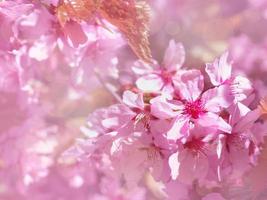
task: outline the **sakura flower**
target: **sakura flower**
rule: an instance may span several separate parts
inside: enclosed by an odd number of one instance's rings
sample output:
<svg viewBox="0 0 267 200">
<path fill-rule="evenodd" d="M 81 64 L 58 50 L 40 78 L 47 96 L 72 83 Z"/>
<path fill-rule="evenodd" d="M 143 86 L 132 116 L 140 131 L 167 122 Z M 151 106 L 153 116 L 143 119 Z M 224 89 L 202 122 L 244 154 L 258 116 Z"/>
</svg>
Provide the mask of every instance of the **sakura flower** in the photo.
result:
<svg viewBox="0 0 267 200">
<path fill-rule="evenodd" d="M 132 109 L 136 114 L 134 118 L 134 122 L 136 126 L 139 122 L 141 122 L 146 130 L 148 130 L 150 127 L 150 116 L 151 118 L 150 112 L 150 108 L 147 104 L 146 106 L 143 98 L 143 94 L 136 94 L 130 91 L 125 91 L 123 95 L 123 102 Z"/>
<path fill-rule="evenodd" d="M 199 70 L 191 70 L 183 73 L 180 77 L 180 81 L 176 84 L 179 89 L 180 96 L 181 96 L 179 100 L 171 102 L 166 100 L 162 100 L 162 98 L 158 98 L 152 101 L 151 109 L 151 113 L 156 117 L 165 119 L 168 118 L 170 119 L 174 117 L 173 121 L 173 125 L 167 133 L 167 138 L 175 140 L 183 138 L 187 138 L 189 134 L 190 127 L 195 124 L 210 129 L 214 129 L 222 131 L 229 133 L 231 132 L 231 126 L 219 115 L 223 108 L 229 107 L 229 103 L 227 99 L 227 92 L 224 87 L 218 88 L 210 89 L 206 91 L 202 94 L 204 87 L 203 77 Z"/>
<path fill-rule="evenodd" d="M 149 113 L 146 109 L 143 100 L 143 95 L 134 93 L 130 91 L 124 91 L 123 97 L 122 104 L 113 105 L 105 109 L 100 109 L 91 114 L 88 118 L 87 126 L 82 129 L 86 137 L 93 138 L 100 136 L 108 137 L 113 137 L 114 141 L 118 135 L 119 139 L 122 136 L 118 133 L 125 132 L 121 135 L 125 136 L 130 135 L 135 129 L 138 130 L 144 131 L 149 128 L 150 118 Z"/>
<path fill-rule="evenodd" d="M 138 61 L 133 68 L 134 72 L 141 77 L 137 79 L 136 84 L 139 89 L 145 92 L 159 92 L 162 90 L 170 93 L 173 89 L 173 80 L 183 64 L 185 59 L 185 52 L 183 47 L 181 43 L 177 43 L 173 40 L 171 40 L 168 47 L 165 52 L 164 58 L 162 64 L 158 64 L 155 60 L 153 65 L 145 63 L 141 61 Z"/>
<path fill-rule="evenodd" d="M 110 132 L 95 138 L 91 138 L 85 139 L 83 143 L 77 143 L 78 147 L 76 151 L 67 154 L 72 155 L 79 156 L 79 158 L 83 158 L 82 153 L 93 158 L 102 154 L 107 155 L 110 163 L 108 167 L 112 166 L 113 171 L 111 172 L 114 176 L 118 177 L 123 180 L 124 184 L 128 187 L 136 187 L 141 180 L 145 173 L 154 167 L 160 167 L 162 171 L 161 166 L 163 162 L 161 162 L 161 156 L 160 149 L 153 145 L 153 141 L 151 136 L 144 134 L 140 132 L 134 132 L 134 130 L 128 128 L 121 128 L 116 131 Z M 78 153 L 79 149 L 81 149 L 81 153 Z M 94 141 L 91 144 L 90 141 Z"/>
<path fill-rule="evenodd" d="M 168 165 L 169 149 L 167 141 L 165 143 L 163 138 L 161 136 L 161 130 L 156 131 L 157 126 L 155 122 L 151 124 L 151 131 L 149 134 L 144 132 L 139 132 L 131 131 L 131 135 L 127 136 L 123 133 L 126 130 L 121 130 L 123 132 L 118 134 L 112 145 L 110 150 L 111 154 L 110 158 L 115 171 L 115 173 L 121 174 L 125 180 L 127 185 L 133 186 L 140 182 L 145 173 L 150 173 L 156 181 L 169 182 L 169 169 Z M 162 126 L 164 132 L 164 122 L 157 124 Z"/>
<path fill-rule="evenodd" d="M 158 199 L 180 200 L 199 199 L 265 199 L 266 183 L 266 128 L 267 124 L 266 73 L 266 41 L 265 14 L 256 12 L 266 10 L 266 0 L 239 0 L 232 3 L 220 1 L 172 0 L 167 1 L 147 0 L 151 5 L 153 18 L 151 42 L 155 56 L 162 55 L 161 49 L 168 40 L 168 46 L 162 57 L 162 62 L 154 61 L 147 63 L 140 60 L 133 63 L 133 56 L 126 45 L 128 36 L 119 31 L 118 26 L 129 28 L 126 23 L 135 24 L 133 17 L 125 20 L 123 16 L 114 16 L 111 10 L 99 8 L 104 1 L 92 1 L 97 11 L 109 11 L 99 13 L 107 16 L 94 16 L 91 21 L 83 11 L 89 10 L 82 5 L 88 0 L 65 1 L 55 0 L 0 0 L 0 108 L 0 199 L 24 199 L 131 200 Z M 145 22 L 142 26 L 146 29 L 148 16 L 134 11 L 146 11 L 136 7 L 147 8 L 145 1 L 139 1 L 136 5 L 130 0 L 123 6 L 133 8 L 129 16 L 140 16 L 147 19 L 136 19 Z M 202 66 L 204 62 L 225 49 L 230 40 L 230 55 L 234 62 L 228 62 L 228 53 L 224 54 L 212 63 L 207 64 L 205 69 L 198 70 L 193 66 Z M 206 26 L 207 19 L 213 19 L 211 23 L 224 29 L 214 28 L 219 37 L 213 38 Z M 182 39 L 188 49 L 188 59 L 186 64 L 191 70 L 182 68 L 185 61 L 185 51 L 182 45 L 168 38 Z M 257 32 L 253 23 L 253 29 L 247 27 L 252 22 L 262 22 L 261 31 Z M 61 22 L 57 15 L 64 18 L 66 9 L 72 19 Z M 90 21 L 79 20 L 74 17 L 79 13 Z M 241 37 L 225 38 L 241 32 Z M 130 35 L 134 35 L 135 27 L 131 27 Z M 111 4 L 115 6 L 118 1 L 110 0 Z M 148 35 L 144 32 L 145 36 L 146 44 Z M 96 14 L 92 9 L 89 14 Z M 224 14 L 216 19 L 217 14 Z M 243 76 L 236 76 L 237 72 Z"/>
<path fill-rule="evenodd" d="M 214 61 L 214 63 L 206 65 L 206 71 L 209 76 L 211 83 L 216 87 L 224 86 L 229 88 L 227 89 L 231 91 L 231 95 L 234 97 L 235 101 L 241 101 L 247 98 L 253 91 L 252 85 L 250 81 L 246 78 L 241 76 L 237 76 L 233 77 L 232 72 L 232 68 L 231 63 L 227 62 L 228 57 L 228 53 L 226 52 L 218 59 Z"/>
<path fill-rule="evenodd" d="M 194 128 L 196 129 L 191 130 L 193 136 L 189 138 L 185 143 L 178 143 L 179 145 L 177 151 L 171 154 L 168 161 L 172 179 L 180 181 L 182 183 L 190 185 L 193 181 L 197 180 L 199 182 L 206 180 L 211 166 L 210 162 L 212 157 L 215 153 L 214 151 L 215 147 L 212 143 L 213 139 L 209 136 L 204 137 L 200 134 L 198 134 L 204 130 L 198 128 Z"/>
<path fill-rule="evenodd" d="M 143 99 L 141 94 L 136 94 L 129 91 L 125 91 L 123 98 L 123 102 L 126 104 L 121 104 L 113 105 L 108 108 L 104 109 L 100 109 L 91 114 L 88 118 L 87 126 L 82 127 L 81 129 L 84 134 L 85 138 L 77 141 L 77 146 L 71 149 L 70 149 L 69 153 L 78 155 L 83 154 L 91 155 L 97 149 L 101 147 L 109 154 L 116 151 L 116 147 L 118 143 L 122 143 L 137 130 L 145 131 L 149 124 L 149 118 L 145 117 L 147 116 L 144 109 L 144 104 Z M 82 151 L 79 150 L 82 149 Z"/>
<path fill-rule="evenodd" d="M 260 116 L 260 111 L 257 109 L 252 111 L 244 105 L 240 103 L 235 105 L 235 109 L 232 112 L 230 118 L 230 123 L 233 128 L 232 133 L 223 137 L 219 137 L 219 141 L 217 149 L 218 156 L 224 163 L 219 167 L 219 171 L 224 168 L 224 174 L 228 166 L 231 170 L 230 175 L 235 178 L 239 177 L 252 166 L 249 164 L 254 163 L 255 165 L 255 157 L 259 149 L 257 145 L 259 142 L 255 137 L 253 132 L 251 132 L 251 128 L 253 127 L 255 122 Z M 225 163 L 230 162 L 227 164 Z"/>
</svg>

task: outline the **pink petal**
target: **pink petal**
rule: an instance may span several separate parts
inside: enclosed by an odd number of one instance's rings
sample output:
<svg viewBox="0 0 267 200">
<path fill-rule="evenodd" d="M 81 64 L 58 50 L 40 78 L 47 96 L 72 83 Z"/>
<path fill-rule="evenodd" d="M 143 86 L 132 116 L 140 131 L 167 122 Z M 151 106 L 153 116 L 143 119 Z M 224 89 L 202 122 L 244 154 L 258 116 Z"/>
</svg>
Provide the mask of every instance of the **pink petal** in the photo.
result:
<svg viewBox="0 0 267 200">
<path fill-rule="evenodd" d="M 78 23 L 70 21 L 71 22 L 67 22 L 64 27 L 64 32 L 70 40 L 73 47 L 77 47 L 82 44 L 83 44 L 87 41 L 87 37 L 82 28 Z"/>
<path fill-rule="evenodd" d="M 172 84 L 173 83 L 167 83 L 169 84 L 165 84 L 162 89 L 161 92 L 161 94 L 169 98 L 170 99 L 171 99 L 175 90 Z"/>
<path fill-rule="evenodd" d="M 216 88 L 210 89 L 208 90 L 203 94 L 201 99 L 203 104 L 205 105 L 205 109 L 208 111 L 214 112 L 215 113 L 219 112 L 223 109 L 221 108 L 228 108 L 233 102 L 234 98 L 231 93 L 230 89 L 228 85 L 223 85 Z"/>
<path fill-rule="evenodd" d="M 153 120 L 151 122 L 151 132 L 154 139 L 153 138 L 153 143 L 158 147 L 162 148 L 163 149 L 169 149 L 176 148 L 177 145 L 176 144 L 174 141 L 171 141 L 167 139 L 165 133 L 169 130 L 170 126 L 171 125 L 169 121 L 165 120 L 157 120 L 157 122 Z"/>
<path fill-rule="evenodd" d="M 169 45 L 165 52 L 163 63 L 164 67 L 168 68 L 171 71 L 176 71 L 181 68 L 185 60 L 185 51 L 183 45 L 180 43 L 175 43 L 174 39 L 169 42 Z"/>
<path fill-rule="evenodd" d="M 218 159 L 220 159 L 222 155 L 223 145 L 223 141 L 225 136 L 222 134 L 220 134 L 219 137 L 217 146 L 216 151 Z"/>
<path fill-rule="evenodd" d="M 248 107 L 243 104 L 238 102 L 239 103 L 234 104 L 233 108 L 234 109 L 230 110 L 230 123 L 231 125 L 235 125 L 239 120 L 249 112 L 251 111 Z"/>
<path fill-rule="evenodd" d="M 137 87 L 141 90 L 147 92 L 157 92 L 161 90 L 164 84 L 164 83 L 160 76 L 159 76 L 155 74 L 150 74 L 143 76 L 139 78 L 136 82 Z"/>
<path fill-rule="evenodd" d="M 143 95 L 141 94 L 137 94 L 133 92 L 128 90 L 123 93 L 123 102 L 130 107 L 135 108 L 143 109 L 144 107 Z"/>
<path fill-rule="evenodd" d="M 206 113 L 200 116 L 201 117 L 197 119 L 197 122 L 200 126 L 213 128 L 218 129 L 222 131 L 227 133 L 231 133 L 232 129 L 232 128 L 229 124 L 216 114 L 209 112 Z"/>
<path fill-rule="evenodd" d="M 177 150 L 177 152 L 173 154 L 169 157 L 169 161 L 168 161 L 170 169 L 171 169 L 171 178 L 174 180 L 176 180 L 179 174 L 179 171 L 180 163 L 178 159 L 179 152 Z"/>
<path fill-rule="evenodd" d="M 48 11 L 48 10 L 43 7 L 43 8 L 38 9 L 34 9 L 31 13 L 27 15 L 21 14 L 21 15 L 18 19 L 18 20 L 13 29 L 15 34 L 16 35 L 21 39 L 30 40 L 34 40 L 38 39 L 41 35 L 49 34 L 51 30 L 53 25 L 53 15 L 51 15 Z"/>
<path fill-rule="evenodd" d="M 199 156 L 195 156 L 192 152 L 187 150 L 183 150 L 179 155 L 179 160 L 180 164 L 179 169 L 179 175 L 178 180 L 186 184 L 192 184 L 193 180 L 198 179 L 198 180 L 205 179 L 208 173 L 209 167 L 209 165 L 208 160 L 206 156 L 201 154 Z"/>
<path fill-rule="evenodd" d="M 135 74 L 140 75 L 144 75 L 150 73 L 152 73 L 154 69 L 155 69 L 160 66 L 157 65 L 157 61 L 153 60 L 152 62 L 153 62 L 152 64 L 143 62 L 144 61 L 139 60 L 137 61 L 133 64 L 133 65 L 132 69 Z"/>
<path fill-rule="evenodd" d="M 172 108 L 169 103 L 165 102 L 156 102 L 151 105 L 151 114 L 160 119 L 169 119 L 174 117 L 178 114 L 172 110 Z"/>
<path fill-rule="evenodd" d="M 189 134 L 189 119 L 183 116 L 178 116 L 173 122 L 171 129 L 167 132 L 167 139 L 174 140 L 176 140 L 182 138 L 184 136 L 188 136 Z"/>
<path fill-rule="evenodd" d="M 118 127 L 119 123 L 119 118 L 117 117 L 113 117 L 109 118 L 102 120 L 102 124 L 105 128 L 109 128 L 110 129 L 116 127 Z"/>
<path fill-rule="evenodd" d="M 185 71 L 180 77 L 180 81 L 175 82 L 175 83 L 177 87 L 180 91 L 180 96 L 185 99 L 189 101 L 194 101 L 199 97 L 202 92 L 204 88 L 204 80 L 202 75 L 200 71 L 198 70 L 187 70 L 189 71 Z"/>
<path fill-rule="evenodd" d="M 167 158 L 163 158 L 165 159 L 161 159 L 153 160 L 151 165 L 153 170 L 152 170 L 151 174 L 155 180 L 159 181 L 163 181 L 165 182 L 169 181 L 170 177 L 170 169 Z"/>
<path fill-rule="evenodd" d="M 261 116 L 261 112 L 259 108 L 258 108 L 254 110 L 249 112 L 239 120 L 237 124 L 235 125 L 234 130 L 236 132 L 243 132 L 251 128 L 257 119 Z"/>
<path fill-rule="evenodd" d="M 228 57 L 228 52 L 225 52 L 220 58 L 215 60 L 214 63 L 210 64 L 212 63 L 206 65 L 206 69 L 205 69 L 210 78 L 211 82 L 214 86 L 217 86 L 222 84 L 227 80 L 231 78 L 231 72 L 232 68 L 231 64 L 227 61 Z"/>
<path fill-rule="evenodd" d="M 48 59 L 49 56 L 51 56 L 52 51 L 54 48 L 56 43 L 55 42 L 55 38 L 51 37 L 47 37 L 43 36 L 45 37 L 40 38 L 40 40 L 35 42 L 31 48 L 29 50 L 29 57 L 33 58 L 39 61 L 42 61 Z"/>
<path fill-rule="evenodd" d="M 190 187 L 182 183 L 177 180 L 173 181 L 172 179 L 171 181 L 169 181 L 165 184 L 166 188 L 165 190 L 167 194 L 168 198 L 164 198 L 164 199 L 175 200 L 189 200 L 188 189 Z M 178 194 L 180 195 L 177 195 Z"/>
<path fill-rule="evenodd" d="M 182 106 L 179 107 L 179 105 L 172 104 L 168 102 L 167 101 L 164 97 L 163 97 L 160 96 L 155 98 L 150 101 L 151 105 L 151 114 L 160 119 L 169 119 L 174 117 L 178 115 L 178 109 L 181 110 L 182 108 Z"/>
<path fill-rule="evenodd" d="M 253 91 L 252 83 L 246 78 L 241 76 L 237 76 L 231 84 L 231 88 L 233 92 L 234 96 L 237 101 L 241 101 L 246 99 Z"/>
</svg>

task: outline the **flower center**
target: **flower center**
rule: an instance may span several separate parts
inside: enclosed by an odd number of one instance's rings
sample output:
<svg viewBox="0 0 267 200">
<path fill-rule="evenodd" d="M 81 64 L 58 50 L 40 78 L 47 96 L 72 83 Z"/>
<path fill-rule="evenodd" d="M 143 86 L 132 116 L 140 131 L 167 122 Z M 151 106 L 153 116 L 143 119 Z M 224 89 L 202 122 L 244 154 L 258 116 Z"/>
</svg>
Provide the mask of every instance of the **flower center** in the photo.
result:
<svg viewBox="0 0 267 200">
<path fill-rule="evenodd" d="M 196 119 L 200 117 L 200 115 L 204 113 L 206 111 L 204 111 L 202 103 L 200 99 L 198 100 L 197 100 L 193 102 L 186 102 L 185 104 L 184 113 L 189 115 L 193 118 Z"/>
<path fill-rule="evenodd" d="M 226 142 L 226 146 L 228 151 L 230 152 L 230 146 L 234 147 L 239 150 L 241 150 L 245 148 L 245 143 L 247 139 L 247 137 L 245 135 L 237 133 L 233 133 L 229 135 L 227 135 Z"/>
<path fill-rule="evenodd" d="M 163 155 L 161 152 L 161 149 L 158 147 L 152 144 L 152 145 L 145 147 L 140 148 L 140 150 L 146 151 L 147 157 L 147 158 L 150 162 L 151 160 L 154 161 L 161 159 L 163 159 L 164 156 Z"/>
<path fill-rule="evenodd" d="M 188 141 L 184 144 L 184 148 L 186 148 L 190 150 L 194 155 L 196 155 L 200 153 L 204 154 L 205 155 L 206 155 L 207 147 L 206 148 L 206 143 L 204 142 L 200 139 L 196 138 L 192 138 L 192 140 Z"/>
<path fill-rule="evenodd" d="M 171 83 L 172 81 L 173 72 L 171 72 L 167 70 L 163 69 L 165 70 L 161 70 L 161 77 L 163 80 L 165 84 Z"/>
<path fill-rule="evenodd" d="M 137 124 L 139 124 L 141 122 L 146 130 L 148 131 L 150 128 L 150 116 L 149 114 L 144 112 L 139 112 L 141 113 L 137 114 L 134 120 L 135 120 L 134 125 L 136 128 Z"/>
</svg>

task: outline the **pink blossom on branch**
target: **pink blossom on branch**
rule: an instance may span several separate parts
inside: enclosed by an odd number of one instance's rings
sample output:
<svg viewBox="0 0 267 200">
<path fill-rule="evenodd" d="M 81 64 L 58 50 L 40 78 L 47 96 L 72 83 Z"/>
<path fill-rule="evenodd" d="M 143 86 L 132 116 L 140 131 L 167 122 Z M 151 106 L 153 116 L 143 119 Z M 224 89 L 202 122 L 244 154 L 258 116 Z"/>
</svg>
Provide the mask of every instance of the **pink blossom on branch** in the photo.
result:
<svg viewBox="0 0 267 200">
<path fill-rule="evenodd" d="M 178 200 L 239 199 L 264 197 L 266 171 L 265 153 L 267 101 L 266 96 L 266 39 L 264 35 L 265 9 L 265 1 L 226 2 L 218 1 L 199 2 L 195 0 L 150 1 L 152 12 L 151 34 L 150 38 L 154 59 L 150 60 L 150 50 L 138 44 L 148 44 L 148 23 L 147 3 L 143 1 L 97 1 L 71 0 L 67 1 L 49 0 L 34 1 L 26 0 L 1 0 L 0 6 L 0 96 L 0 199 L 57 199 L 128 200 L 163 199 Z M 219 41 L 210 40 L 208 19 L 215 25 L 221 26 L 217 32 Z M 203 67 L 204 60 L 209 60 L 228 46 L 228 39 L 221 37 L 230 37 L 229 56 L 227 52 Z M 263 23 L 260 34 L 248 28 L 251 20 Z M 129 46 L 145 61 L 135 59 Z M 142 21 L 146 21 L 139 30 L 134 26 Z M 64 27 L 60 22 L 65 15 Z M 167 45 L 165 52 L 159 47 Z M 177 43 L 179 39 L 184 45 Z M 187 52 L 185 61 L 185 48 Z M 138 38 L 143 34 L 144 38 Z"/>
</svg>

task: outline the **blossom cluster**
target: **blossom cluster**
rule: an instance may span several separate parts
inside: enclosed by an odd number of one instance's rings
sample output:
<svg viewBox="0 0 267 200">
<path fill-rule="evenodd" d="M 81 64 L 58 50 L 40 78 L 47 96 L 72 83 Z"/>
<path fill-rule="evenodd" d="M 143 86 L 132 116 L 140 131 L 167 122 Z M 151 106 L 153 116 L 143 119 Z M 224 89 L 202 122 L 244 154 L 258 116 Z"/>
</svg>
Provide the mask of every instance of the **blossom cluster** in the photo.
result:
<svg viewBox="0 0 267 200">
<path fill-rule="evenodd" d="M 90 157 L 100 153 L 108 156 L 112 171 L 123 179 L 128 187 L 133 187 L 139 183 L 147 172 L 157 181 L 164 183 L 163 193 L 170 199 L 195 199 L 190 193 L 192 185 L 196 184 L 200 187 L 214 188 L 219 187 L 225 183 L 238 184 L 242 180 L 242 175 L 255 165 L 263 143 L 263 139 L 266 133 L 262 128 L 266 123 L 259 119 L 266 111 L 266 101 L 257 102 L 257 91 L 247 77 L 236 75 L 232 72 L 232 65 L 226 52 L 212 63 L 206 64 L 204 76 L 200 70 L 192 69 L 186 69 L 183 65 L 185 58 L 185 52 L 182 45 L 171 40 L 165 52 L 163 62 L 160 64 L 155 61 L 151 65 L 140 61 L 133 63 L 132 72 L 136 78 L 132 85 L 122 92 L 122 98 L 121 103 L 99 110 L 89 115 L 87 125 L 83 127 L 84 137 L 77 142 L 69 151 L 65 152 L 65 156 L 82 157 L 86 155 Z M 176 192 L 182 190 L 178 197 Z"/>
<path fill-rule="evenodd" d="M 151 32 L 151 44 L 152 60 L 147 38 L 148 4 L 142 0 L 104 1 L 82 0 L 0 0 L 0 97 L 0 199 L 7 200 L 55 200 L 59 199 L 96 200 L 153 200 L 158 199 L 181 200 L 240 200 L 246 196 L 251 199 L 265 199 L 266 182 L 266 144 L 267 86 L 266 37 L 264 28 L 260 29 L 261 37 L 251 30 L 258 18 L 266 23 L 266 0 L 240 0 L 226 3 L 220 0 L 199 4 L 197 0 L 147 1 L 152 9 Z M 201 35 L 203 22 L 208 19 L 200 14 L 207 13 L 209 19 L 218 9 L 220 23 L 224 28 L 218 38 L 229 34 L 232 27 L 238 27 L 242 34 L 229 36 L 220 40 L 227 41 L 222 51 L 217 52 L 216 48 L 221 49 L 220 43 Z M 250 12 L 252 17 L 247 20 L 246 12 Z M 223 16 L 228 23 L 223 22 Z M 108 4 L 101 7 L 103 2 Z"/>
</svg>

